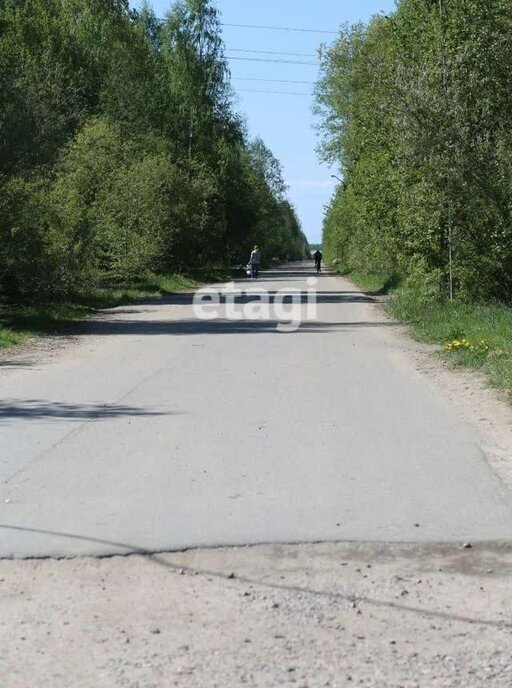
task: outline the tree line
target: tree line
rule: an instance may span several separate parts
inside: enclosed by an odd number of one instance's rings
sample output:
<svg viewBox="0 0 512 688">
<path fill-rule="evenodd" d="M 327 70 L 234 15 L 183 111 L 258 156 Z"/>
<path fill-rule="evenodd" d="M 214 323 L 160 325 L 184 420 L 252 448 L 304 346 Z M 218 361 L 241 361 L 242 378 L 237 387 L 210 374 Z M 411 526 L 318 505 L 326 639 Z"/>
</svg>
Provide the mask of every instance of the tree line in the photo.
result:
<svg viewBox="0 0 512 688">
<path fill-rule="evenodd" d="M 251 247 L 258 242 L 266 258 L 302 258 L 308 245 L 294 210 L 287 198 L 280 164 L 261 140 L 250 141 L 243 120 L 236 112 L 217 10 L 211 0 L 178 0 L 161 21 L 147 4 L 139 11 L 130 10 L 127 0 L 0 0 L 0 299 L 29 300 L 61 297 L 91 286 L 140 278 L 146 274 L 180 271 L 190 266 L 230 264 L 246 261 Z"/>
<path fill-rule="evenodd" d="M 322 77 L 317 88 L 317 111 L 321 114 L 322 154 L 325 160 L 339 165 L 344 177 L 327 210 L 324 227 L 324 249 L 329 261 L 337 260 L 344 269 L 409 276 L 421 288 L 429 288 L 436 297 L 481 301 L 498 300 L 509 303 L 512 299 L 512 8 L 510 0 L 400 0 L 395 11 L 388 16 L 376 16 L 368 23 L 344 27 L 335 43 L 322 51 Z"/>
</svg>

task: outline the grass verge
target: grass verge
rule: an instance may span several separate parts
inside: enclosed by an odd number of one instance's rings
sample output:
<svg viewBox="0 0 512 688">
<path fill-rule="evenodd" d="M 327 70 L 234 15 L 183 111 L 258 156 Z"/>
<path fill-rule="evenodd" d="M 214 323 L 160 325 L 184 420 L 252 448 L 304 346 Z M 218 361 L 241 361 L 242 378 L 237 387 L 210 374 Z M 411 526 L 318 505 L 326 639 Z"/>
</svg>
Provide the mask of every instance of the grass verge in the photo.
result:
<svg viewBox="0 0 512 688">
<path fill-rule="evenodd" d="M 412 293 L 410 279 L 403 283 L 397 275 L 375 274 L 371 275 L 354 272 L 344 274 L 366 292 L 377 294 L 390 294 L 390 299 L 387 309 L 392 316 L 410 325 L 412 334 L 417 340 L 440 345 L 440 354 L 450 361 L 453 367 L 468 368 L 478 370 L 485 374 L 492 386 L 507 391 L 512 402 L 512 309 L 502 304 L 470 304 L 459 301 L 440 303 L 427 298 L 422 298 L 422 285 L 416 284 Z"/>
<path fill-rule="evenodd" d="M 21 344 L 33 337 L 66 332 L 71 324 L 83 319 L 98 309 L 118 306 L 130 303 L 140 298 L 159 296 L 196 287 L 203 283 L 230 280 L 234 273 L 228 268 L 215 268 L 199 269 L 190 270 L 188 274 L 181 274 L 154 276 L 148 279 L 112 288 L 98 288 L 85 291 L 72 295 L 68 301 L 53 303 L 38 307 L 30 306 L 0 306 L 0 350 Z"/>
<path fill-rule="evenodd" d="M 419 340 L 442 345 L 441 351 L 454 367 L 478 369 L 485 374 L 492 386 L 506 390 L 512 401 L 512 309 L 502 305 L 482 305 L 457 302 L 432 304 L 424 308 L 421 313 L 409 312 L 400 304 L 400 294 L 398 291 L 390 302 L 389 309 L 390 313 L 410 323 L 413 334 Z"/>
<path fill-rule="evenodd" d="M 397 274 L 380 273 L 370 274 L 353 270 L 343 270 L 335 270 L 338 274 L 346 277 L 352 281 L 367 293 L 375 295 L 385 295 L 396 289 L 399 285 L 401 281 L 401 277 Z"/>
</svg>

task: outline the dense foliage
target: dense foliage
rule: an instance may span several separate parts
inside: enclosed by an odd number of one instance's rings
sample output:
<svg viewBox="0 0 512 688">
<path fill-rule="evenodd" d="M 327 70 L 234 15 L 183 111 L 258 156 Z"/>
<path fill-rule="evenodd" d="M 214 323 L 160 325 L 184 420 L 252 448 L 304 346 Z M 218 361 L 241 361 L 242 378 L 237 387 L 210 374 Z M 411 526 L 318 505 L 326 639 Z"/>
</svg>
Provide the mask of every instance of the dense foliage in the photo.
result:
<svg viewBox="0 0 512 688">
<path fill-rule="evenodd" d="M 339 186 L 327 212 L 324 229 L 325 256 L 348 269 L 372 273 L 398 273 L 409 277 L 404 288 L 423 286 L 430 297 L 446 298 L 454 295 L 467 300 L 512 300 L 512 11 L 511 0 L 400 0 L 391 16 L 376 16 L 369 24 L 346 27 L 332 47 L 322 53 L 323 75 L 318 87 L 318 109 L 322 116 L 324 158 L 339 165 L 346 183 Z"/>
<path fill-rule="evenodd" d="M 280 166 L 261 141 L 248 142 L 242 121 L 234 110 L 217 13 L 210 0 L 181 0 L 175 3 L 164 20 L 158 20 L 148 6 L 137 12 L 130 11 L 127 0 L 0 0 L 0 297 L 22 299 L 64 295 L 88 286 L 140 277 L 149 272 L 170 272 L 197 265 L 230 264 L 246 260 L 254 242 L 260 243 L 265 258 L 302 257 L 307 244 L 292 206 L 287 202 Z"/>
</svg>

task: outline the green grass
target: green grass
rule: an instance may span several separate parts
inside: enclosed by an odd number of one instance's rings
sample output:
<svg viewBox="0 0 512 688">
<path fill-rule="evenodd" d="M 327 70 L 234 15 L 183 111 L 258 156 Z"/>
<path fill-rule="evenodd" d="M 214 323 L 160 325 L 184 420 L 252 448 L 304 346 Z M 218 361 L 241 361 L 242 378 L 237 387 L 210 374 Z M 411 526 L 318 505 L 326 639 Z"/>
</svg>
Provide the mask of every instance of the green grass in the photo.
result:
<svg viewBox="0 0 512 688">
<path fill-rule="evenodd" d="M 458 301 L 442 303 L 432 303 L 422 297 L 420 284 L 411 294 L 411 285 L 400 287 L 402 281 L 397 275 L 375 274 L 371 275 L 353 271 L 343 273 L 366 292 L 380 294 L 391 294 L 387 309 L 392 316 L 410 325 L 412 334 L 417 340 L 440 345 L 439 353 L 455 367 L 476 369 L 484 373 L 492 386 L 508 391 L 512 401 L 512 308 L 500 304 L 492 305 L 470 304 Z"/>
<path fill-rule="evenodd" d="M 67 301 L 47 304 L 43 306 L 6 306 L 0 307 L 0 349 L 15 346 L 23 343 L 32 337 L 66 332 L 72 324 L 83 319 L 98 309 L 113 307 L 131 303 L 140 298 L 159 296 L 199 286 L 202 283 L 230 280 L 233 276 L 232 271 L 226 268 L 198 268 L 189 271 L 187 275 L 181 274 L 154 276 L 148 279 L 117 287 L 92 289 L 72 295 Z"/>
<path fill-rule="evenodd" d="M 361 271 L 353 270 L 347 270 L 340 268 L 333 268 L 336 273 L 349 279 L 366 292 L 375 295 L 386 295 L 399 286 L 401 279 L 398 274 L 380 273 L 375 273 L 369 274 Z"/>
<path fill-rule="evenodd" d="M 71 323 L 84 317 L 93 311 L 93 309 L 76 303 L 61 303 L 38 308 L 34 307 L 3 307 L 0 311 L 0 348 L 5 348 L 16 345 L 21 344 L 31 337 L 63 331 Z"/>
<path fill-rule="evenodd" d="M 419 340 L 443 345 L 442 354 L 456 367 L 466 367 L 480 370 L 486 375 L 493 386 L 507 390 L 512 396 L 512 309 L 502 305 L 479 305 L 456 302 L 431 305 L 419 313 L 407 313 L 398 308 L 400 297 L 398 293 L 396 300 L 392 300 L 390 306 L 390 314 L 396 314 L 410 322 L 413 334 Z"/>
</svg>

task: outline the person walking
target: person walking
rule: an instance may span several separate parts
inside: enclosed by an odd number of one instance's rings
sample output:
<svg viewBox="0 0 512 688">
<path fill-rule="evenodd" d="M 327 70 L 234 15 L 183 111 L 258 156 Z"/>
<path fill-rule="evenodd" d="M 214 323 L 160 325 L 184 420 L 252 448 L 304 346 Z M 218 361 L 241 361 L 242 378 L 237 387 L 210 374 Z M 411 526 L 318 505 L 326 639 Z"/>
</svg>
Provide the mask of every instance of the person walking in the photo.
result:
<svg viewBox="0 0 512 688">
<path fill-rule="evenodd" d="M 317 250 L 313 256 L 317 273 L 321 273 L 321 264 L 323 256 L 321 252 L 318 248 Z"/>
<path fill-rule="evenodd" d="M 253 280 L 258 278 L 261 261 L 261 253 L 258 246 L 256 245 L 251 253 L 249 264 L 251 268 L 251 276 Z"/>
</svg>

